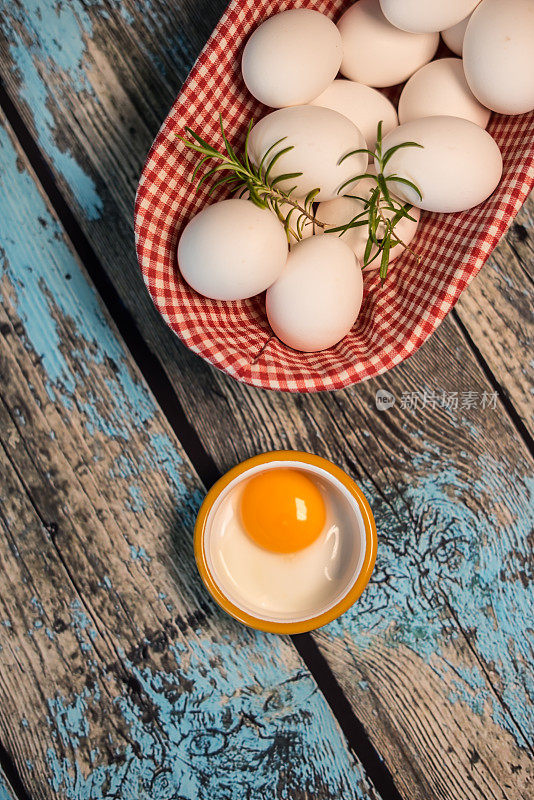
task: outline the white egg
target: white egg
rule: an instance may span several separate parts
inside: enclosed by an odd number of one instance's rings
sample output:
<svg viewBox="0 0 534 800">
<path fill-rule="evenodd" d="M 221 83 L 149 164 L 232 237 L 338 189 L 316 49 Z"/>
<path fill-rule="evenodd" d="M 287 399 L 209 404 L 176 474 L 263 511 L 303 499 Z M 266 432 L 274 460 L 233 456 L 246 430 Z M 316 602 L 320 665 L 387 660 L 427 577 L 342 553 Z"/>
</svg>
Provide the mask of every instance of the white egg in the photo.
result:
<svg viewBox="0 0 534 800">
<path fill-rule="evenodd" d="M 317 218 L 331 228 L 336 228 L 353 220 L 364 211 L 364 202 L 354 197 L 341 197 L 318 205 Z M 368 227 L 367 225 L 350 229 L 339 238 L 352 249 L 359 262 L 363 265 L 368 238 Z M 413 207 L 409 213 L 415 221 L 403 218 L 395 225 L 395 233 L 405 246 L 409 246 L 416 233 L 420 216 L 420 210 Z M 356 184 L 352 193 L 365 199 L 376 185 L 374 181 L 364 180 Z M 391 248 L 388 264 L 391 264 L 401 256 L 404 250 L 403 246 L 397 244 Z M 362 270 L 366 272 L 380 267 L 381 259 L 378 257 Z M 389 209 L 384 209 L 383 213 L 386 218 L 391 219 L 395 213 Z M 376 255 L 378 249 L 374 244 L 370 254 L 371 258 Z M 378 230 L 379 238 L 384 232 L 384 225 L 380 223 Z M 367 220 L 369 216 L 362 218 Z"/>
<path fill-rule="evenodd" d="M 383 122 L 382 130 L 383 136 L 398 125 L 397 113 L 391 101 L 380 92 L 363 84 L 348 80 L 339 79 L 333 81 L 327 89 L 312 102 L 313 105 L 329 108 L 342 114 L 351 120 L 361 131 L 367 143 L 368 148 L 374 150 L 376 143 L 377 126 L 379 122 Z"/>
<path fill-rule="evenodd" d="M 441 31 L 454 25 L 467 17 L 481 0 L 380 0 L 382 11 L 390 23 L 403 30 L 416 33 L 425 33 Z"/>
<path fill-rule="evenodd" d="M 336 75 L 339 70 L 342 54 L 341 37 L 334 23 L 326 16 L 316 11 L 304 9 L 292 9 L 278 14 L 268 19 L 256 29 L 245 46 L 242 61 L 243 78 L 252 95 L 266 105 L 277 108 L 307 103 L 323 91 Z"/>
<path fill-rule="evenodd" d="M 483 105 L 499 113 L 511 115 L 526 113 L 534 109 L 534 1 L 526 0 L 483 0 L 471 16 L 465 35 L 463 49 L 464 67 L 467 81 L 473 93 Z"/>
<path fill-rule="evenodd" d="M 446 45 L 452 52 L 461 57 L 463 50 L 463 42 L 467 26 L 471 15 L 470 15 L 455 25 L 442 31 L 441 30 L 441 35 Z"/>
<path fill-rule="evenodd" d="M 195 291 L 207 297 L 218 300 L 239 300 L 251 297 L 265 290 L 278 278 L 286 263 L 288 254 L 288 244 L 283 226 L 271 211 L 257 207 L 251 201 L 240 199 L 229 199 L 205 208 L 190 221 L 182 233 L 178 248 L 178 266 L 185 280 Z"/>
<path fill-rule="evenodd" d="M 399 100 L 399 119 L 401 123 L 427 116 L 454 116 L 468 119 L 483 128 L 487 126 L 491 112 L 477 100 L 470 90 L 465 77 L 462 60 L 454 58 L 443 58 L 429 63 L 416 72 L 405 85 Z"/>
<path fill-rule="evenodd" d="M 408 122 L 401 125 L 385 137 L 383 145 L 385 151 L 399 144 L 409 141 L 419 143 L 423 147 L 409 147 L 396 150 L 383 172 L 386 176 L 395 174 L 414 183 L 422 193 L 422 201 L 411 187 L 392 181 L 390 187 L 395 194 L 422 209 L 439 212 L 457 212 L 476 206 L 487 198 L 496 188 L 502 175 L 502 157 L 498 146 L 494 140 L 484 129 L 470 121 L 461 118 L 446 116 L 432 116 Z"/>
<path fill-rule="evenodd" d="M 392 86 L 405 81 L 418 69 L 431 60 L 435 53 L 439 42 L 439 33 L 414 34 L 403 31 L 392 25 L 383 15 L 378 0 L 360 0 L 347 10 L 338 23 L 343 43 L 343 58 L 340 69 L 344 76 L 354 81 L 378 88 Z"/>
<path fill-rule="evenodd" d="M 326 518 L 323 531 L 313 543 L 299 551 L 288 553 L 272 552 L 256 544 L 246 531 L 241 518 L 240 505 L 247 478 L 223 492 L 210 520 L 209 548 L 207 554 L 209 564 L 217 584 L 234 604 L 249 613 L 262 618 L 289 620 L 312 616 L 331 606 L 353 581 L 360 571 L 364 552 L 358 536 L 359 519 L 342 485 L 334 486 L 331 481 L 305 470 L 320 491 L 326 506 Z M 255 470 L 247 475 L 258 474 L 261 470 Z M 289 462 L 279 462 L 283 469 Z"/>
<path fill-rule="evenodd" d="M 293 247 L 281 276 L 266 294 L 266 310 L 271 327 L 280 340 L 293 349 L 305 352 L 315 352 L 332 347 L 347 335 L 357 319 L 361 306 L 363 291 L 362 272 L 353 252 L 341 239 L 333 235 L 323 235 L 306 239 Z"/>
<path fill-rule="evenodd" d="M 253 127 L 249 140 L 249 153 L 254 164 L 258 166 L 267 152 L 274 147 L 266 160 L 266 164 L 279 152 L 288 147 L 294 148 L 279 158 L 270 174 L 271 179 L 290 173 L 303 173 L 299 176 L 280 182 L 279 187 L 286 192 L 295 187 L 295 195 L 305 197 L 315 189 L 320 189 L 318 201 L 330 199 L 338 195 L 338 191 L 347 180 L 363 171 L 367 163 L 366 153 L 351 156 L 339 164 L 341 158 L 354 150 L 366 147 L 365 139 L 357 127 L 347 118 L 332 110 L 310 105 L 277 110 L 266 116 Z"/>
</svg>

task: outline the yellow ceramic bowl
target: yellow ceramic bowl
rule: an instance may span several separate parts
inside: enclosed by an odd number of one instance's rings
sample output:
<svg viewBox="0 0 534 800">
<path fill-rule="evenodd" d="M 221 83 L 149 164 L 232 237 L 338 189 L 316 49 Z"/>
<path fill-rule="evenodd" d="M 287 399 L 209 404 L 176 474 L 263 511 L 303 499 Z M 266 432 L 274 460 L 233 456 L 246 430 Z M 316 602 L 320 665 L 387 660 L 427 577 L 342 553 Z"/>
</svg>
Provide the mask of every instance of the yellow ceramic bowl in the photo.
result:
<svg viewBox="0 0 534 800">
<path fill-rule="evenodd" d="M 226 612 L 241 622 L 256 629 L 281 634 L 294 634 L 308 631 L 324 626 L 345 612 L 359 597 L 368 583 L 374 567 L 377 547 L 377 538 L 375 522 L 369 505 L 361 490 L 345 472 L 324 458 L 298 451 L 273 451 L 249 459 L 230 470 L 209 491 L 200 509 L 195 527 L 194 538 L 195 557 L 201 577 L 212 597 Z M 341 597 L 325 608 L 318 608 L 304 619 L 294 618 L 290 620 L 263 619 L 250 613 L 229 598 L 215 579 L 214 571 L 210 565 L 209 548 L 214 510 L 222 494 L 226 495 L 236 485 L 247 478 L 248 474 L 257 474 L 262 468 L 271 469 L 277 466 L 301 469 L 342 491 L 353 507 L 355 524 L 351 534 L 359 539 L 358 544 L 361 552 L 356 573 L 351 575 Z"/>
</svg>

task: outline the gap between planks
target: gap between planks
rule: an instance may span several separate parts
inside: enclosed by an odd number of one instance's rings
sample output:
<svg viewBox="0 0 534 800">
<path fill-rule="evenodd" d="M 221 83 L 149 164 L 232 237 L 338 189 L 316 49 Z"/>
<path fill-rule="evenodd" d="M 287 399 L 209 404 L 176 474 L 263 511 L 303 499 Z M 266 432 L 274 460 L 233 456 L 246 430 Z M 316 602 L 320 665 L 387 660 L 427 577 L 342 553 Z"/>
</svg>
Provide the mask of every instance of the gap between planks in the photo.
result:
<svg viewBox="0 0 534 800">
<path fill-rule="evenodd" d="M 200 476 L 210 485 L 218 478 L 219 474 L 213 460 L 204 449 L 196 432 L 188 422 L 177 396 L 163 368 L 141 336 L 133 319 L 124 306 L 80 227 L 72 214 L 38 148 L 19 117 L 20 126 L 17 134 L 23 138 L 26 151 L 41 178 L 70 238 L 74 241 L 77 252 L 85 264 L 110 313 L 113 317 L 140 368 L 174 429 L 182 441 Z M 382 782 L 384 796 L 394 798 L 399 796 L 389 772 L 384 770 L 383 764 L 352 710 L 349 703 L 311 637 L 305 635 L 296 642 L 297 648 L 318 681 L 336 716 L 354 749 L 368 770 L 370 776 L 376 775 L 375 786 Z M 362 749 L 365 753 L 366 765 L 364 759 Z M 322 678 L 317 677 L 322 671 Z"/>
<path fill-rule="evenodd" d="M 15 766 L 10 756 L 0 743 L 0 800 L 32 800 L 21 781 Z"/>
<path fill-rule="evenodd" d="M 221 475 L 214 461 L 202 445 L 200 437 L 189 422 L 177 395 L 160 360 L 143 339 L 133 318 L 125 306 L 64 198 L 46 161 L 2 84 L 0 84 L 0 103 L 66 231 L 140 369 L 202 480 L 209 487 Z M 295 643 L 299 651 L 327 699 L 352 748 L 359 757 L 378 790 L 393 800 L 400 797 L 391 773 L 385 766 L 361 724 L 354 714 L 349 702 L 313 639 L 306 634 Z M 464 335 L 471 350 L 478 353 L 477 362 L 494 387 L 500 387 L 489 366 L 467 335 L 464 328 Z M 503 404 L 516 429 L 519 417 L 511 403 Z M 501 388 L 501 399 L 507 399 Z"/>
<path fill-rule="evenodd" d="M 241 387 L 236 387 L 228 386 L 228 382 L 221 381 L 216 375 L 215 379 L 211 378 L 206 369 L 202 370 L 199 365 L 197 368 L 193 370 L 199 378 L 207 378 L 210 384 L 210 391 L 217 391 L 217 387 L 221 393 L 221 399 L 224 395 L 222 394 L 225 390 L 224 387 L 227 386 L 227 395 L 226 399 L 229 404 L 230 413 L 232 410 L 232 404 L 235 400 L 235 398 L 239 398 L 237 402 L 241 399 L 242 395 L 245 402 L 248 395 L 245 393 L 238 391 Z M 265 435 L 257 436 L 254 437 L 254 446 L 256 447 L 265 445 L 264 444 L 267 440 L 269 444 L 273 441 L 273 437 L 270 437 L 266 431 Z M 226 455 L 218 453 L 216 443 L 215 448 L 217 463 L 221 469 L 225 469 L 229 456 L 227 451 Z M 234 451 L 229 448 L 230 452 L 230 458 L 237 456 L 242 458 L 243 447 L 244 443 L 242 442 L 240 447 L 234 447 Z M 306 432 L 314 435 L 309 439 L 304 438 L 305 446 L 310 446 L 310 441 L 313 448 L 314 442 L 313 436 L 316 436 L 315 431 L 311 431 L 311 428 L 307 428 Z M 306 420 L 306 412 L 305 414 L 306 404 L 303 404 L 303 420 L 302 424 L 304 430 L 304 426 L 308 426 L 311 424 L 310 420 Z M 359 462 L 356 466 L 357 469 L 356 474 L 361 474 L 362 469 L 365 475 L 365 465 Z M 187 375 L 188 364 L 194 360 L 185 358 L 180 359 L 185 362 L 185 369 Z M 343 435 L 347 430 L 346 425 L 344 430 L 343 426 L 341 426 L 338 432 L 339 436 Z M 184 408 L 188 408 L 188 399 L 186 394 L 183 399 Z M 265 401 L 265 407 L 264 411 L 268 412 L 270 404 L 268 401 Z M 274 436 L 274 443 L 278 445 L 278 441 L 282 441 L 284 437 L 280 438 L 280 433 L 277 440 Z M 88 234 L 92 242 L 93 240 L 92 231 Z M 501 376 L 501 384 L 506 386 L 506 381 L 503 381 Z M 267 412 L 263 421 L 267 424 Z M 152 347 L 157 351 L 157 347 L 153 342 Z M 313 404 L 308 403 L 307 407 L 310 408 Z M 98 249 L 98 235 L 96 239 L 97 243 L 97 251 Z M 450 353 L 452 359 L 454 356 L 454 352 Z M 243 412 L 246 418 L 246 408 Z M 242 425 L 247 420 L 241 420 Z M 336 451 L 335 457 L 339 457 L 339 455 Z M 198 384 L 193 381 L 193 385 L 200 385 Z M 251 439 L 254 432 L 251 430 Z M 82 143 L 82 149 L 86 142 Z M 195 409 L 192 403 L 193 413 Z M 235 410 L 237 415 L 237 410 L 234 406 L 234 412 Z M 59 121 L 58 124 L 58 133 L 59 131 Z M 495 364 L 494 360 L 491 364 Z M 297 408 L 301 408 L 300 404 Z M 210 447 L 210 451 L 214 448 Z M 349 468 L 352 468 L 349 463 Z M 497 368 L 499 365 L 497 361 Z M 504 373 L 506 376 L 506 369 Z M 431 352 L 433 349 L 431 346 Z M 191 413 L 191 408 L 189 410 Z M 244 432 L 246 435 L 246 430 Z M 63 119 L 62 115 L 61 119 Z M 173 349 L 172 353 L 174 353 Z M 210 446 L 211 442 L 209 442 Z"/>
<path fill-rule="evenodd" d="M 492 387 L 497 393 L 504 409 L 523 441 L 531 456 L 534 458 L 534 440 L 530 432 L 509 396 L 472 338 L 468 330 L 456 309 L 452 308 L 451 314 L 455 320 L 461 333 L 464 338 L 469 349 L 473 355 L 484 375 Z"/>
<path fill-rule="evenodd" d="M 400 797 L 386 771 L 382 770 L 380 758 L 375 753 L 375 771 L 385 788 L 384 798 L 388 797 L 395 798 Z M 55 546 L 56 555 L 60 560 L 74 588 L 79 593 L 77 580 L 73 575 L 69 565 L 65 563 L 61 556 L 59 549 Z M 9 768 L 15 779 L 15 783 L 22 786 L 20 776 L 15 772 L 12 763 L 7 756 L 5 760 L 6 767 Z M 35 513 L 41 519 L 41 523 L 46 527 L 46 520 L 41 517 L 39 509 L 33 502 L 30 493 L 28 497 L 33 506 Z M 192 447 L 194 457 L 198 459 L 198 446 Z M 27 800 L 25 796 L 19 793 L 20 800 Z M 210 463 L 210 458 L 206 454 L 206 463 Z M 217 474 L 208 477 L 208 481 L 214 478 Z M 121 660 L 119 654 L 117 654 L 118 661 Z M 150 359 L 146 359 L 147 363 L 150 363 Z M 51 533 L 51 540 L 55 537 Z M 378 786 L 374 785 L 376 789 L 379 790 Z M 176 422 L 176 416 L 174 416 L 174 422 Z M 0 751 L 0 759 L 3 755 Z M 133 321 L 129 321 L 133 326 Z M 212 470 L 216 472 L 215 467 Z M 173 426 L 171 421 L 171 428 Z"/>
<path fill-rule="evenodd" d="M 90 244 L 73 215 L 35 141 L 15 108 L 0 78 L 0 104 L 16 136 L 20 146 L 36 174 L 72 245 L 90 276 L 103 302 L 118 328 L 119 332 L 168 421 L 181 443 L 201 481 L 208 489 L 222 476 L 215 463 L 203 446 L 197 433 L 188 420 L 178 397 L 158 357 L 152 352 L 140 333 L 134 320 L 119 296 Z M 349 745 L 360 761 L 373 784 L 382 797 L 392 800 L 402 800 L 392 776 L 368 736 L 362 723 L 357 718 L 350 703 L 309 633 L 290 638 L 328 703 L 346 738 Z M 17 785 L 23 789 L 23 784 L 5 750 L 0 747 L 0 765 L 11 772 Z M 20 800 L 29 800 L 28 796 L 19 794 Z"/>
</svg>

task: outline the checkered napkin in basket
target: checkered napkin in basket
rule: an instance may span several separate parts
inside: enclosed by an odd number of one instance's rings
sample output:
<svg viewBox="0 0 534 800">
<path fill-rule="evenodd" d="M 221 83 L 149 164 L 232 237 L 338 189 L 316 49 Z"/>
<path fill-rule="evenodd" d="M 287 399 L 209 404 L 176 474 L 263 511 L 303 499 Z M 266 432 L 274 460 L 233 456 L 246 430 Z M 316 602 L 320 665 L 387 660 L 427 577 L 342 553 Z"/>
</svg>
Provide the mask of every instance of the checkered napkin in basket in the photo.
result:
<svg viewBox="0 0 534 800">
<path fill-rule="evenodd" d="M 196 294 L 182 280 L 176 262 L 177 241 L 186 222 L 208 202 L 207 189 L 197 194 L 190 180 L 197 157 L 175 139 L 188 125 L 210 142 L 221 144 L 217 118 L 221 111 L 230 141 L 241 144 L 249 118 L 258 119 L 268 111 L 248 94 L 240 74 L 241 49 L 248 36 L 265 18 L 291 7 L 313 8 L 337 20 L 350 3 L 345 0 L 233 0 L 200 56 L 152 146 L 138 188 L 135 213 L 136 248 L 143 276 L 154 303 L 167 323 L 190 349 L 237 379 L 256 386 L 283 391 L 304 392 L 339 389 L 387 371 L 412 354 L 431 335 L 482 266 L 526 198 L 534 182 L 534 114 L 509 117 L 493 115 L 488 129 L 500 146 L 504 161 L 504 174 L 499 188 L 485 203 L 463 214 L 425 214 L 414 243 L 421 258 L 419 265 L 407 252 L 393 265 L 383 288 L 376 273 L 365 273 L 365 293 L 362 311 L 351 333 L 333 349 L 309 355 L 291 350 L 272 335 L 264 311 L 264 296 L 232 303 L 208 300 Z"/>
</svg>

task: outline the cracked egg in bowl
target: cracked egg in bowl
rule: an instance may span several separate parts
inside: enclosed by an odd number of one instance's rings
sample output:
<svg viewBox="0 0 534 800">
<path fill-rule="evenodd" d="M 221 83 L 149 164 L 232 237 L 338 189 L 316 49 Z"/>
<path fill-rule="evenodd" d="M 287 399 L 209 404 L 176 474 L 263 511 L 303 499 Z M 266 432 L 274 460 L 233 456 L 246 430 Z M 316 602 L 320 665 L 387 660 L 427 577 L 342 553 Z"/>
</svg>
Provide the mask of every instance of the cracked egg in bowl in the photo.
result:
<svg viewBox="0 0 534 800">
<path fill-rule="evenodd" d="M 251 458 L 225 474 L 209 492 L 200 510 L 195 528 L 195 555 L 201 577 L 212 596 L 227 613 L 250 627 L 271 632 L 291 634 L 313 630 L 326 624 L 342 614 L 357 600 L 369 581 L 375 563 L 377 540 L 375 523 L 368 503 L 360 489 L 345 472 L 325 459 L 305 453 L 289 451 L 276 451 Z"/>
</svg>

